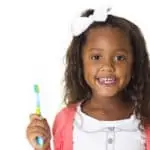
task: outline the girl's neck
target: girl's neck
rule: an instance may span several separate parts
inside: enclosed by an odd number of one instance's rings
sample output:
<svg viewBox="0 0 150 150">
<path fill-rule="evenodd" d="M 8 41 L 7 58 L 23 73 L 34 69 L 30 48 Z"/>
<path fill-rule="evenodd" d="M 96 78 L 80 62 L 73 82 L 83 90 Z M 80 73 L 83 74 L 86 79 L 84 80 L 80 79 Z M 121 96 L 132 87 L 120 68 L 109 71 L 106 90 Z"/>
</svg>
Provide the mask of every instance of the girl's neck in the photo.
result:
<svg viewBox="0 0 150 150">
<path fill-rule="evenodd" d="M 84 102 L 81 106 L 82 111 L 88 115 L 100 120 L 116 120 L 120 119 L 127 118 L 130 116 L 133 111 L 133 104 L 130 102 L 125 102 L 126 100 L 122 94 L 117 95 L 112 97 L 99 97 L 94 95 L 90 100 Z"/>
<path fill-rule="evenodd" d="M 90 99 L 89 103 L 92 107 L 99 108 L 107 109 L 107 107 L 110 111 L 111 108 L 124 106 L 125 104 L 125 102 L 124 97 L 122 93 L 120 93 L 112 97 L 101 97 L 97 95 L 92 95 L 94 96 Z"/>
</svg>

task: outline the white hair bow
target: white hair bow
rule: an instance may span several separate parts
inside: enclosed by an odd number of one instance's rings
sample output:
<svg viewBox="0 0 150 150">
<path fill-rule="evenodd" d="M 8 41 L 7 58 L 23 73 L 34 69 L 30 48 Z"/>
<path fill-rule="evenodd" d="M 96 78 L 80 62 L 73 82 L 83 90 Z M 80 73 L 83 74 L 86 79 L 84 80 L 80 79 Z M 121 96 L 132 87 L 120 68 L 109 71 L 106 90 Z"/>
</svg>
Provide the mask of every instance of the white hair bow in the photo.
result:
<svg viewBox="0 0 150 150">
<path fill-rule="evenodd" d="M 84 32 L 92 23 L 96 21 L 97 22 L 102 22 L 106 21 L 108 15 L 108 11 L 109 12 L 111 8 L 107 7 L 102 7 L 98 9 L 95 9 L 94 13 L 88 17 L 80 17 L 75 19 L 72 25 L 72 32 L 73 36 L 77 36 Z"/>
</svg>

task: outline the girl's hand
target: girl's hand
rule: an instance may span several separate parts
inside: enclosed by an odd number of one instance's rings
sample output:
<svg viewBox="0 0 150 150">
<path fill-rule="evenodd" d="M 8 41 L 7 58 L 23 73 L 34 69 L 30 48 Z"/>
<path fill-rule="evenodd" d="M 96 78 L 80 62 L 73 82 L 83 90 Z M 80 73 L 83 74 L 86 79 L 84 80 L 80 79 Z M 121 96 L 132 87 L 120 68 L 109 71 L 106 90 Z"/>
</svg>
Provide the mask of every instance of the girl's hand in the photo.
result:
<svg viewBox="0 0 150 150">
<path fill-rule="evenodd" d="M 30 117 L 30 123 L 27 128 L 26 132 L 27 136 L 27 138 L 29 142 L 33 147 L 34 149 L 39 150 L 47 150 L 50 146 L 50 138 L 51 140 L 50 129 L 48 123 L 46 119 L 42 118 L 39 116 L 35 114 L 31 114 Z M 42 138 L 44 141 L 44 145 L 42 147 L 36 143 L 36 137 L 38 136 L 42 137 Z"/>
</svg>

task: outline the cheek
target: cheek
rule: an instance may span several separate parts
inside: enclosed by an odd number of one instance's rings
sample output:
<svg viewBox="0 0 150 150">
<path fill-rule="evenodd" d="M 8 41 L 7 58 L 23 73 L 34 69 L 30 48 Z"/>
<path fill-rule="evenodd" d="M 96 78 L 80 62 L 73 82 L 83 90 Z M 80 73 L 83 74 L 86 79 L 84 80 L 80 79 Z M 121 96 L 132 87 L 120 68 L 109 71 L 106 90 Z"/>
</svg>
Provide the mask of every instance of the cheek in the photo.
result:
<svg viewBox="0 0 150 150">
<path fill-rule="evenodd" d="M 97 67 L 91 64 L 92 63 L 87 63 L 87 62 L 83 64 L 84 77 L 87 82 L 89 82 L 87 80 L 95 79 L 94 78 L 95 76 L 97 71 Z"/>
<path fill-rule="evenodd" d="M 96 69 L 91 65 L 89 64 L 85 64 L 83 68 L 84 68 L 84 75 L 86 76 L 90 76 L 94 74 Z"/>
<path fill-rule="evenodd" d="M 115 67 L 117 68 L 116 71 L 117 75 L 121 78 L 119 79 L 123 81 L 121 82 L 127 82 L 127 84 L 130 80 L 132 75 L 132 66 L 131 65 L 127 63 L 128 64 L 119 65 L 121 66 Z"/>
</svg>

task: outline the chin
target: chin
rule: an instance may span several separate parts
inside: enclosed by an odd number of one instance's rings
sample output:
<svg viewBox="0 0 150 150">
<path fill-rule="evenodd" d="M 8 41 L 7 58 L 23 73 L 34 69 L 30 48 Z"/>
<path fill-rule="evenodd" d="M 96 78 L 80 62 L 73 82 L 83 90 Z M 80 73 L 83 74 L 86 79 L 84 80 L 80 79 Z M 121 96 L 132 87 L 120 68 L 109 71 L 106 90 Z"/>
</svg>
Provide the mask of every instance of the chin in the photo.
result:
<svg viewBox="0 0 150 150">
<path fill-rule="evenodd" d="M 101 93 L 103 94 L 99 93 L 97 94 L 101 96 L 99 97 L 107 97 L 108 98 L 113 97 L 117 94 L 113 94 Z"/>
<path fill-rule="evenodd" d="M 97 94 L 103 97 L 115 97 L 113 96 L 117 95 L 118 92 L 115 90 L 114 91 L 110 90 L 101 90 L 96 92 L 98 93 Z"/>
</svg>

